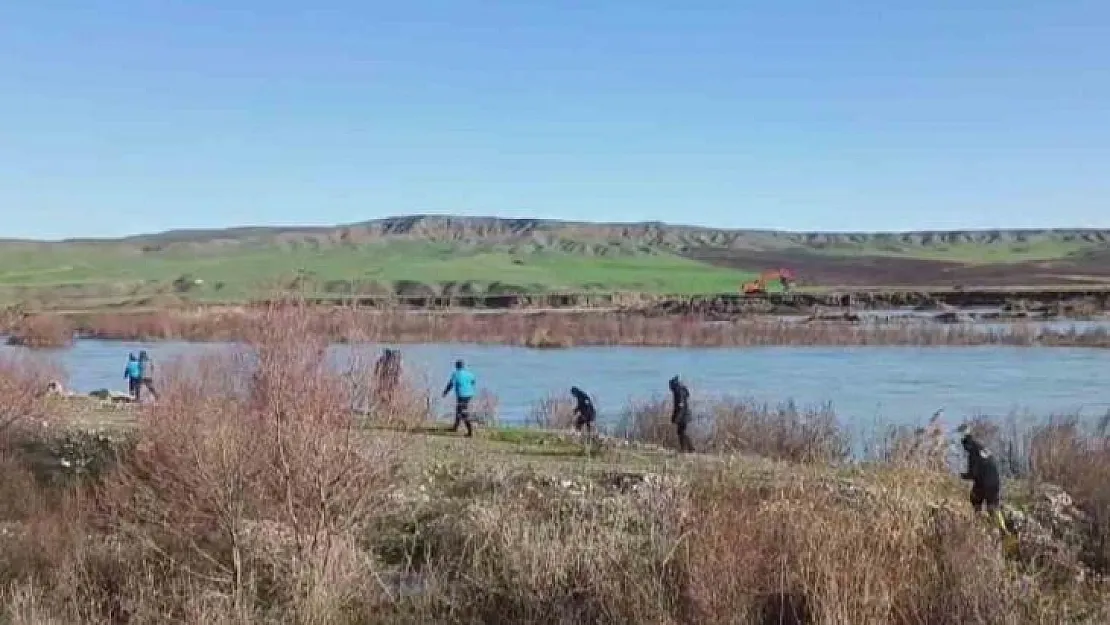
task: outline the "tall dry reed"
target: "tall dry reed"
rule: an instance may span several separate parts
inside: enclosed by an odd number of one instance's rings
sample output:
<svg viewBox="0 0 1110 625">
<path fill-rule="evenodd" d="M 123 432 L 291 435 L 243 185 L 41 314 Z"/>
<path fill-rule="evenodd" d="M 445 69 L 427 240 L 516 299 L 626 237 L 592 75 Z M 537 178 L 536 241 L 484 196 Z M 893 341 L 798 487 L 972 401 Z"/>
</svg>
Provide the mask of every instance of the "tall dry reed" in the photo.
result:
<svg viewBox="0 0 1110 625">
<path fill-rule="evenodd" d="M 576 402 L 567 395 L 551 393 L 532 404 L 527 419 L 527 424 L 546 429 L 569 429 L 575 425 L 576 417 L 574 413 Z"/>
<path fill-rule="evenodd" d="M 597 345 L 721 347 L 740 346 L 799 345 L 856 346 L 875 345 L 996 345 L 1027 346 L 1038 345 L 1110 347 L 1110 333 L 1101 328 L 1059 331 L 1041 331 L 1029 325 L 1014 324 L 1004 329 L 989 330 L 969 324 L 888 323 L 878 324 L 807 323 L 769 319 L 750 318 L 724 322 L 695 317 L 651 317 L 630 313 L 433 313 L 398 310 L 378 311 L 323 307 L 314 309 L 311 328 L 337 342 L 365 341 L 394 343 L 457 342 L 518 345 L 544 348 Z M 175 339 L 205 341 L 229 341 L 245 339 L 261 321 L 260 312 L 250 308 L 85 316 L 78 323 L 82 336 L 110 339 Z"/>
<path fill-rule="evenodd" d="M 37 314 L 28 316 L 15 323 L 8 338 L 8 345 L 27 347 L 37 349 L 67 347 L 73 343 L 75 329 L 70 320 L 63 316 L 55 314 Z"/>
<path fill-rule="evenodd" d="M 792 402 L 785 402 L 774 406 L 745 399 L 725 396 L 720 398 L 693 401 L 688 432 L 697 451 L 713 453 L 740 453 L 800 463 L 812 462 L 827 463 L 846 460 L 850 453 L 849 439 L 839 423 L 836 415 L 829 406 L 801 407 Z M 676 427 L 671 421 L 672 407 L 670 398 L 655 397 L 647 400 L 632 401 L 623 410 L 613 433 L 628 440 L 671 448 L 678 447 Z"/>
<path fill-rule="evenodd" d="M 309 316 L 294 310 L 274 310 L 243 352 L 170 363 L 159 402 L 140 408 L 134 446 L 96 489 L 75 493 L 83 503 L 61 515 L 22 515 L 20 545 L 6 574 L 6 587 L 19 588 L 19 611 L 65 622 L 286 622 L 320 624 L 368 618 L 389 602 L 387 591 L 371 582 L 377 574 L 373 558 L 359 545 L 364 532 L 389 504 L 388 496 L 402 457 L 399 439 L 366 438 L 356 425 L 347 380 L 327 367 L 322 355 L 327 339 L 306 331 Z"/>
</svg>

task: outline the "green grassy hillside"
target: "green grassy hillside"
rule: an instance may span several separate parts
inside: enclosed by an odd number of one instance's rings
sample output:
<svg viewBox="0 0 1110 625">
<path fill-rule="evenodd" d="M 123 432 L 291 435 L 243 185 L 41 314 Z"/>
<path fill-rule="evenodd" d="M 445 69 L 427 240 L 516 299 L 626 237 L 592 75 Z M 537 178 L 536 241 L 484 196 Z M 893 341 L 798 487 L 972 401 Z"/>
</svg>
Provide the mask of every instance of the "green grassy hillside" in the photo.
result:
<svg viewBox="0 0 1110 625">
<path fill-rule="evenodd" d="M 234 301 L 292 288 L 319 294 L 394 294 L 543 292 L 548 291 L 631 291 L 685 294 L 733 291 L 760 272 L 785 266 L 794 269 L 807 287 L 842 286 L 1043 285 L 1081 282 L 1110 283 L 1110 232 L 1094 230 L 889 233 L 800 233 L 714 229 L 658 224 L 590 224 L 546 221 L 415 216 L 327 228 L 248 228 L 219 231 L 180 231 L 111 240 L 79 240 L 56 242 L 0 241 L 0 300 L 8 302 L 42 300 L 125 301 L 164 295 L 193 299 Z"/>
</svg>

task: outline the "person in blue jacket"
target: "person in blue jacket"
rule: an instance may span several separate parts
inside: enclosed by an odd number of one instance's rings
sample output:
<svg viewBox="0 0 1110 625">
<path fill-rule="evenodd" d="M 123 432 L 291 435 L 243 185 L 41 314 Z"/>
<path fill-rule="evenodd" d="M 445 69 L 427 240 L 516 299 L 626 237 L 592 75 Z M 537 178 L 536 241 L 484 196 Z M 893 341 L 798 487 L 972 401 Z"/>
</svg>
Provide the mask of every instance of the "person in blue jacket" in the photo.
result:
<svg viewBox="0 0 1110 625">
<path fill-rule="evenodd" d="M 448 393 L 454 390 L 456 401 L 455 420 L 451 431 L 457 431 L 460 423 L 466 424 L 467 437 L 472 436 L 472 427 L 469 414 L 469 404 L 475 393 L 476 378 L 465 366 L 463 360 L 456 360 L 455 368 L 442 394 L 445 398 Z"/>
<path fill-rule="evenodd" d="M 141 368 L 139 362 L 134 353 L 130 353 L 126 364 L 124 377 L 128 383 L 128 391 L 133 400 L 137 400 L 139 396 L 141 380 Z"/>
</svg>

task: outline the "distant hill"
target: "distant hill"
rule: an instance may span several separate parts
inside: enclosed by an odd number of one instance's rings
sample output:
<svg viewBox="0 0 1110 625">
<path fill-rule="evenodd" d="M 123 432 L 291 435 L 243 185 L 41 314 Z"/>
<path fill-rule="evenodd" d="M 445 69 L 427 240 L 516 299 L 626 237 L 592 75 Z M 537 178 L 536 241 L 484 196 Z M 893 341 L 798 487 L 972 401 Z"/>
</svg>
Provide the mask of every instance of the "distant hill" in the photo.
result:
<svg viewBox="0 0 1110 625">
<path fill-rule="evenodd" d="M 180 230 L 115 239 L 77 239 L 55 242 L 0 240 L 0 298 L 8 301 L 47 297 L 100 300 L 163 297 L 206 299 L 242 299 L 275 289 L 299 288 L 332 293 L 394 293 L 619 290 L 689 292 L 732 291 L 759 272 L 782 267 L 792 268 L 807 286 L 889 286 L 1110 284 L 1110 230 L 1077 229 L 864 233 L 831 233 L 720 229 L 657 223 L 594 223 L 547 220 L 416 215 L 329 227 L 248 227 L 219 230 Z"/>
</svg>

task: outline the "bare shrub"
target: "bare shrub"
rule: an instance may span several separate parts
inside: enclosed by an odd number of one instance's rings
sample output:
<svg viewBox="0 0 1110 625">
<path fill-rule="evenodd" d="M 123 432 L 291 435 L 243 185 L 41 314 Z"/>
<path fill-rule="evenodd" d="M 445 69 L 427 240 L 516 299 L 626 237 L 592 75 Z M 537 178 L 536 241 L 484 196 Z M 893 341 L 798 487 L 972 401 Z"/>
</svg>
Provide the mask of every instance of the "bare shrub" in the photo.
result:
<svg viewBox="0 0 1110 625">
<path fill-rule="evenodd" d="M 550 624 L 618 622 L 629 623 L 674 623 L 676 589 L 680 580 L 675 551 L 678 536 L 631 496 L 612 499 L 579 496 L 571 486 L 524 471 L 475 472 L 469 468 L 454 481 L 471 485 L 456 507 L 443 508 L 443 518 L 451 521 L 425 524 L 418 529 L 420 543 L 410 555 L 425 591 L 403 603 L 408 622 L 523 623 Z"/>
<path fill-rule="evenodd" d="M 60 368 L 50 361 L 26 356 L 0 354 L 0 407 L 0 447 L 9 447 L 12 437 L 26 434 L 28 428 L 40 429 L 44 422 L 52 421 L 51 400 L 48 393 L 51 383 L 61 383 L 63 377 Z"/>
<path fill-rule="evenodd" d="M 27 347 L 37 349 L 66 347 L 72 344 L 74 336 L 74 327 L 65 317 L 54 314 L 38 314 L 25 317 L 15 325 L 8 339 L 10 345 Z"/>
<path fill-rule="evenodd" d="M 925 493 L 871 492 L 828 484 L 801 482 L 769 488 L 731 477 L 706 478 L 695 492 L 692 524 L 699 529 L 691 535 L 687 559 L 690 579 L 714 581 L 692 584 L 689 592 L 697 622 L 784 623 L 843 623 L 907 625 L 921 623 L 1049 623 L 1062 616 L 1040 603 L 1042 599 L 1010 571 L 996 544 L 967 514 L 944 507 L 929 507 Z"/>
<path fill-rule="evenodd" d="M 397 449 L 383 442 L 364 440 L 355 428 L 348 385 L 326 367 L 323 338 L 307 332 L 309 320 L 301 310 L 268 310 L 265 322 L 252 337 L 250 353 L 211 358 L 198 367 L 179 367 L 157 404 L 145 409 L 140 418 L 138 443 L 133 457 L 105 487 L 100 501 L 111 530 L 145 548 L 150 560 L 207 581 L 230 600 L 237 614 L 264 598 L 286 607 L 299 623 L 325 623 L 335 618 L 343 605 L 325 600 L 332 593 L 355 592 L 332 586 L 340 578 L 350 581 L 351 577 L 335 568 L 351 566 L 344 547 L 355 533 L 381 511 L 384 494 L 399 461 Z"/>
<path fill-rule="evenodd" d="M 1033 481 L 1051 483 L 1063 488 L 1090 517 L 1091 532 L 1089 549 L 1091 553 L 1089 565 L 1101 572 L 1110 572 L 1110 438 L 1102 431 L 1091 434 L 1084 433 L 1080 419 L 1075 416 L 1054 418 L 1049 423 L 1034 430 L 1030 444 L 1030 462 Z"/>
<path fill-rule="evenodd" d="M 840 427 L 836 416 L 830 405 L 803 410 L 791 401 L 775 406 L 730 398 L 710 402 L 706 407 L 706 421 L 711 434 L 706 444 L 708 449 L 720 451 L 748 453 L 774 459 L 798 462 L 835 462 L 845 460 L 849 454 L 848 438 Z"/>
<path fill-rule="evenodd" d="M 948 453 L 949 441 L 942 422 L 942 412 L 937 410 L 926 425 L 921 427 L 903 426 L 895 426 L 886 428 L 881 431 L 877 440 L 870 440 L 865 455 L 865 459 L 901 467 L 943 472 L 948 466 Z"/>
<path fill-rule="evenodd" d="M 565 395 L 552 393 L 533 403 L 530 409 L 528 417 L 528 423 L 535 426 L 546 429 L 568 429 L 574 426 L 576 419 L 574 412 L 577 402 Z"/>
<path fill-rule="evenodd" d="M 653 397 L 646 400 L 633 400 L 623 408 L 617 425 L 616 434 L 628 440 L 671 448 L 678 448 L 678 442 L 675 425 L 671 421 L 672 409 L 670 400 L 659 397 Z M 695 413 L 694 420 L 698 419 Z"/>
<path fill-rule="evenodd" d="M 499 421 L 499 408 L 500 404 L 499 399 L 496 394 L 489 390 L 483 388 L 478 391 L 470 405 L 470 413 L 472 418 L 478 423 L 485 424 L 491 426 L 496 426 Z"/>
</svg>

